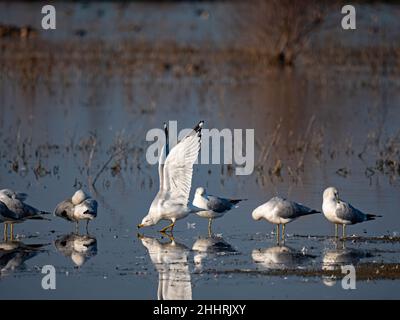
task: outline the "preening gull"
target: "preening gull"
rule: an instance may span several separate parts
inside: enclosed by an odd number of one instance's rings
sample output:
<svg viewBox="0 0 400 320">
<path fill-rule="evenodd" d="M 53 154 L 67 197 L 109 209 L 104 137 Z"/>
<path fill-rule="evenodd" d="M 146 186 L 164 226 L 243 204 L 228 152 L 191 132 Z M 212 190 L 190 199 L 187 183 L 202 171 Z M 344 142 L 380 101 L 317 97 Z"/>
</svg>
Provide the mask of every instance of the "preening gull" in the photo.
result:
<svg viewBox="0 0 400 320">
<path fill-rule="evenodd" d="M 342 226 L 343 239 L 346 235 L 345 228 L 346 225 L 351 225 L 366 221 L 374 220 L 377 217 L 382 217 L 378 215 L 366 214 L 355 208 L 350 204 L 340 199 L 339 198 L 338 190 L 334 187 L 330 187 L 324 190 L 323 196 L 323 200 L 322 209 L 325 216 L 329 221 L 335 224 L 335 237 L 339 236 L 338 235 L 338 225 L 341 224 Z"/>
<path fill-rule="evenodd" d="M 321 212 L 307 207 L 301 204 L 278 197 L 274 197 L 267 202 L 253 210 L 252 215 L 253 219 L 256 220 L 265 219 L 271 223 L 276 224 L 277 234 L 277 240 L 279 241 L 279 227 L 282 223 L 282 238 L 284 241 L 285 233 L 285 225 L 302 216 L 318 213 Z"/>
<path fill-rule="evenodd" d="M 201 137 L 201 132 L 204 122 L 200 121 L 193 130 L 189 133 L 169 152 L 168 137 L 168 131 L 166 125 L 164 125 L 167 141 L 161 153 L 159 161 L 159 168 L 160 188 L 150 207 L 148 214 L 143 219 L 138 228 L 155 225 L 161 220 L 167 220 L 172 223 L 165 227 L 160 232 L 165 232 L 168 228 L 172 231 L 176 221 L 184 218 L 191 213 L 201 210 L 189 204 L 189 196 L 193 172 L 193 166 L 199 154 Z"/>
<path fill-rule="evenodd" d="M 13 240 L 13 224 L 22 222 L 29 219 L 36 220 L 49 220 L 42 216 L 50 213 L 43 211 L 39 210 L 25 203 L 24 202 L 28 195 L 24 193 L 19 193 L 9 189 L 4 189 L 0 191 L 0 223 L 4 223 L 4 235 L 5 241 L 7 238 L 7 229 L 10 224 L 10 236 Z"/>
<path fill-rule="evenodd" d="M 311 259 L 315 259 L 317 257 L 286 246 L 281 245 L 272 247 L 260 249 L 253 249 L 252 254 L 253 261 L 258 264 L 264 269 L 269 270 L 275 270 L 296 269 L 300 266 L 302 266 L 309 263 Z"/>
<path fill-rule="evenodd" d="M 76 229 L 79 229 L 79 220 L 87 220 L 86 228 L 87 230 L 89 221 L 94 220 L 97 216 L 97 211 L 98 205 L 96 200 L 95 200 L 81 189 L 76 191 L 72 197 L 63 201 L 57 205 L 54 211 L 54 215 L 75 223 L 76 223 Z"/>
<path fill-rule="evenodd" d="M 208 227 L 209 235 L 211 235 L 211 230 L 212 220 L 218 218 L 222 217 L 226 212 L 234 208 L 238 208 L 237 204 L 241 201 L 247 200 L 245 199 L 231 199 L 223 198 L 207 194 L 205 188 L 199 186 L 196 190 L 193 202 L 194 206 L 203 209 L 203 210 L 195 213 L 201 217 L 209 219 Z"/>
<path fill-rule="evenodd" d="M 96 238 L 88 235 L 81 235 L 74 233 L 64 235 L 56 240 L 54 244 L 57 250 L 66 257 L 70 257 L 73 262 L 76 266 L 80 267 L 91 257 L 95 256 L 97 253 L 97 242 Z"/>
</svg>

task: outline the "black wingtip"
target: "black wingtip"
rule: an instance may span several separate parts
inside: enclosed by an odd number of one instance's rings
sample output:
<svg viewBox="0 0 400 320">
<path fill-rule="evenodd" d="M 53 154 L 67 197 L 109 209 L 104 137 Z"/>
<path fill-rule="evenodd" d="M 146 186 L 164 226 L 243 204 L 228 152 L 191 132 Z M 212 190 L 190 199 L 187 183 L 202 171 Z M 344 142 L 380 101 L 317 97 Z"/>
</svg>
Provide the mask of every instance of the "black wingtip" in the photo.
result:
<svg viewBox="0 0 400 320">
<path fill-rule="evenodd" d="M 233 204 L 236 204 L 242 201 L 246 201 L 249 199 L 232 199 L 229 201 Z"/>
<path fill-rule="evenodd" d="M 203 120 L 199 122 L 194 129 L 195 132 L 200 132 L 204 124 L 204 121 Z"/>
<path fill-rule="evenodd" d="M 374 220 L 379 217 L 383 217 L 380 215 L 369 214 L 365 215 L 367 216 L 367 221 L 370 220 Z"/>
</svg>

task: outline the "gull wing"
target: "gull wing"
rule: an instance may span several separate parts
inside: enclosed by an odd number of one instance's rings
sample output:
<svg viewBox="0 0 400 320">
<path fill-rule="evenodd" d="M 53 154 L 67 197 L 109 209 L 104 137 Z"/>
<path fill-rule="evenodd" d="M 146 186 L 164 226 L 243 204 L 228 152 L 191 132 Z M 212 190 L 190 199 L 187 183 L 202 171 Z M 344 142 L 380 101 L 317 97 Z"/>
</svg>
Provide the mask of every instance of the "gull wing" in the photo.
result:
<svg viewBox="0 0 400 320">
<path fill-rule="evenodd" d="M 340 200 L 337 205 L 336 208 L 336 214 L 339 218 L 344 220 L 349 221 L 352 223 L 358 223 L 366 220 L 366 214 L 355 208 L 350 204 L 344 201 Z"/>
<path fill-rule="evenodd" d="M 210 195 L 206 198 L 208 198 L 207 207 L 208 209 L 218 213 L 221 213 L 231 209 L 233 205 L 228 199 L 221 198 L 214 196 Z"/>
<path fill-rule="evenodd" d="M 191 183 L 193 171 L 193 166 L 199 154 L 201 137 L 201 130 L 204 122 L 202 121 L 172 149 L 168 155 L 164 167 L 164 180 L 163 185 L 164 191 L 168 193 L 171 198 L 178 199 L 184 203 L 187 204 L 191 187 Z"/>
</svg>

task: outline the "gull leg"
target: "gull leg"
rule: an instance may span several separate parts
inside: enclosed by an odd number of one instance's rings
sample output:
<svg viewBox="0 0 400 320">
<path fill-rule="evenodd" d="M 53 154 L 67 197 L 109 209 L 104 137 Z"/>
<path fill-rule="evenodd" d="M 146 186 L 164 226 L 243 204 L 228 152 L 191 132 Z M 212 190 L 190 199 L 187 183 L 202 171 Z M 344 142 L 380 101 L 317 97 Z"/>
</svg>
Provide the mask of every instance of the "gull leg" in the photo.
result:
<svg viewBox="0 0 400 320">
<path fill-rule="evenodd" d="M 13 240 L 14 238 L 14 225 L 15 224 L 11 223 L 10 228 L 10 240 Z"/>
<path fill-rule="evenodd" d="M 335 223 L 335 238 L 338 238 L 338 224 Z"/>
<path fill-rule="evenodd" d="M 7 223 L 4 223 L 4 230 L 3 235 L 5 243 L 7 241 L 8 233 L 8 227 Z"/>
<path fill-rule="evenodd" d="M 285 224 L 282 224 L 282 240 L 284 243 L 285 239 Z"/>
<path fill-rule="evenodd" d="M 279 244 L 280 236 L 279 237 L 280 230 L 280 226 L 278 223 L 276 226 L 276 236 L 277 244 Z"/>
<path fill-rule="evenodd" d="M 212 219 L 210 218 L 208 222 L 208 236 L 211 237 L 212 232 L 210 231 L 212 231 L 211 227 L 212 223 Z"/>
<path fill-rule="evenodd" d="M 75 224 L 75 233 L 78 234 L 79 232 L 79 221 L 76 221 Z"/>
<path fill-rule="evenodd" d="M 160 232 L 165 233 L 166 230 L 170 229 L 172 233 L 173 229 L 173 228 L 175 224 L 175 222 L 172 222 L 171 224 L 161 229 Z"/>
<path fill-rule="evenodd" d="M 344 241 L 346 238 L 346 234 L 345 229 L 346 225 L 344 223 L 342 226 L 342 236 Z"/>
</svg>

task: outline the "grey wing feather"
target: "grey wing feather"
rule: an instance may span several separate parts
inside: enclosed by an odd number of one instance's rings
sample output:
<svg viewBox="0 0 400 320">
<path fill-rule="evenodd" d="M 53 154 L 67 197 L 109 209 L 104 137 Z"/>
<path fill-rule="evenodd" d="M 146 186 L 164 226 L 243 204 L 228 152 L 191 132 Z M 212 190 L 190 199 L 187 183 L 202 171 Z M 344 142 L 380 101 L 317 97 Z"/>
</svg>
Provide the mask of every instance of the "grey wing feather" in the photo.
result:
<svg viewBox="0 0 400 320">
<path fill-rule="evenodd" d="M 233 204 L 227 199 L 221 198 L 214 196 L 208 196 L 208 200 L 207 205 L 208 209 L 213 211 L 216 212 L 221 213 L 231 209 L 233 206 Z"/>
<path fill-rule="evenodd" d="M 97 211 L 98 205 L 97 201 L 93 199 L 87 199 L 83 202 L 85 203 L 87 207 L 89 212 L 95 215 L 97 215 Z"/>
<path fill-rule="evenodd" d="M 10 210 L 14 212 L 16 216 L 17 219 L 27 219 L 40 213 L 40 211 L 32 206 L 28 205 L 17 199 L 14 199 L 7 204 Z"/>
<path fill-rule="evenodd" d="M 271 204 L 279 214 L 279 217 L 288 219 L 293 218 L 293 210 L 292 203 L 289 201 L 283 198 L 278 197 L 274 197 L 269 201 Z"/>
<path fill-rule="evenodd" d="M 299 203 L 293 202 L 292 202 L 294 209 L 295 212 L 297 217 L 306 215 L 316 213 L 320 212 L 312 209 Z"/>
<path fill-rule="evenodd" d="M 17 218 L 15 214 L 11 211 L 8 208 L 1 200 L 0 203 L 0 221 L 15 220 L 17 220 Z"/>
<path fill-rule="evenodd" d="M 355 208 L 350 204 L 343 201 L 339 201 L 341 205 L 337 207 L 336 214 L 339 218 L 344 220 L 349 221 L 352 223 L 356 223 L 361 222 L 365 220 L 365 214 L 359 210 Z"/>
<path fill-rule="evenodd" d="M 270 200 L 271 202 L 272 200 L 274 204 L 278 211 L 281 218 L 292 219 L 302 216 L 314 213 L 317 213 L 317 211 L 311 209 L 301 204 L 291 201 L 285 199 L 283 198 L 275 197 Z"/>
</svg>

